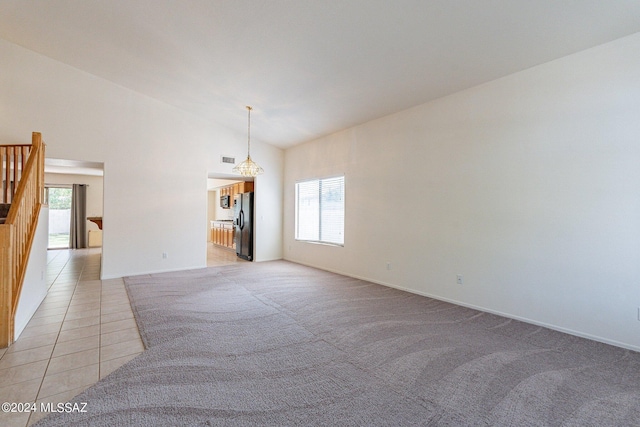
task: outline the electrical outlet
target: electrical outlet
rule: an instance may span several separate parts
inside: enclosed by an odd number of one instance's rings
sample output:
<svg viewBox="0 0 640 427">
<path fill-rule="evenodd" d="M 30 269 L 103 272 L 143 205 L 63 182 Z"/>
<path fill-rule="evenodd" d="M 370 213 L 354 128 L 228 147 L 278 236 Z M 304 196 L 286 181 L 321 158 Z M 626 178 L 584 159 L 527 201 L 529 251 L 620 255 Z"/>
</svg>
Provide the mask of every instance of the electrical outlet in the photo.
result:
<svg viewBox="0 0 640 427">
<path fill-rule="evenodd" d="M 463 285 L 463 275 L 459 274 L 457 275 L 456 276 L 456 283 L 460 285 Z"/>
<path fill-rule="evenodd" d="M 162 258 L 165 259 L 169 258 L 168 257 L 168 254 L 165 252 L 162 253 Z"/>
<path fill-rule="evenodd" d="M 391 262 L 387 262 L 386 265 L 387 270 L 392 270 L 392 266 Z"/>
<path fill-rule="evenodd" d="M 640 321 L 640 307 L 638 307 L 637 314 L 638 321 Z"/>
</svg>

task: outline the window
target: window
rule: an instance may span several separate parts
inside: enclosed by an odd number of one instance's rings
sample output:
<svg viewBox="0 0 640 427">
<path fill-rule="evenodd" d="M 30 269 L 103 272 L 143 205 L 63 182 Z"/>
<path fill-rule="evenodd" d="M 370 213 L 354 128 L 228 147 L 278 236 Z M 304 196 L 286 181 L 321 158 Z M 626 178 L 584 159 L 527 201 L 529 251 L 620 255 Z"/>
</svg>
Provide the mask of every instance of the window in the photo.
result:
<svg viewBox="0 0 640 427">
<path fill-rule="evenodd" d="M 48 226 L 49 232 L 48 249 L 70 248 L 71 219 L 72 188 L 60 185 L 61 186 L 45 186 L 45 198 L 49 208 L 49 219 Z"/>
<path fill-rule="evenodd" d="M 344 176 L 324 179 L 304 181 L 296 183 L 296 229 L 295 236 L 296 240 L 342 245 L 344 244 Z"/>
</svg>

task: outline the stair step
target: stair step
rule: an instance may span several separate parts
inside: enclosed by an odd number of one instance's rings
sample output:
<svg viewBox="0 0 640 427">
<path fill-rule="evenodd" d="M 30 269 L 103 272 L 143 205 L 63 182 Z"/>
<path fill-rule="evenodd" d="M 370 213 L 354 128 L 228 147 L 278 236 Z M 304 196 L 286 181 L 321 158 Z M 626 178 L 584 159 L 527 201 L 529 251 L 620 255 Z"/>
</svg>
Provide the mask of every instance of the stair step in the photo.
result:
<svg viewBox="0 0 640 427">
<path fill-rule="evenodd" d="M 8 215 L 8 214 L 11 204 L 4 203 L 0 203 L 0 224 L 6 223 L 5 222 L 6 218 Z"/>
</svg>

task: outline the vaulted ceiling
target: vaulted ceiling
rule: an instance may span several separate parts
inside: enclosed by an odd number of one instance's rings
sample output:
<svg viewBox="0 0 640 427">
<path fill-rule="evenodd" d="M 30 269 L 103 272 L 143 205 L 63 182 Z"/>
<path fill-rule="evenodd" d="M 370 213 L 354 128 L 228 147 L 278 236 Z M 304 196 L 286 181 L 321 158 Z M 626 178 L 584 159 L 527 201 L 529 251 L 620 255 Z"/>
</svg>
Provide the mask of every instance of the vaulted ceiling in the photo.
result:
<svg viewBox="0 0 640 427">
<path fill-rule="evenodd" d="M 9 41 L 168 104 L 242 132 L 246 131 L 246 105 L 252 105 L 252 138 L 284 148 L 423 103 L 591 47 L 640 31 L 640 0 L 192 0 L 120 0 L 98 1 L 76 0 L 0 0 L 0 37 Z"/>
</svg>

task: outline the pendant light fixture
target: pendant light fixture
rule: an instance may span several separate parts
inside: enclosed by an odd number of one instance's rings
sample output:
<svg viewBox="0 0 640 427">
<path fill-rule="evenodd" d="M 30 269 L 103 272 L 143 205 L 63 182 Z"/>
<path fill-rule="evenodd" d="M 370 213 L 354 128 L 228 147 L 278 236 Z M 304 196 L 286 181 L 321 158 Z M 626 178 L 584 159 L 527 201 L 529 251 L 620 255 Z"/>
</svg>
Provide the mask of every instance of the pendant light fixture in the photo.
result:
<svg viewBox="0 0 640 427">
<path fill-rule="evenodd" d="M 252 107 L 250 106 L 245 106 L 248 111 L 248 151 L 246 160 L 239 164 L 234 167 L 232 171 L 246 177 L 254 177 L 258 175 L 263 173 L 264 171 L 260 166 L 251 159 L 250 154 L 250 118 Z"/>
</svg>

